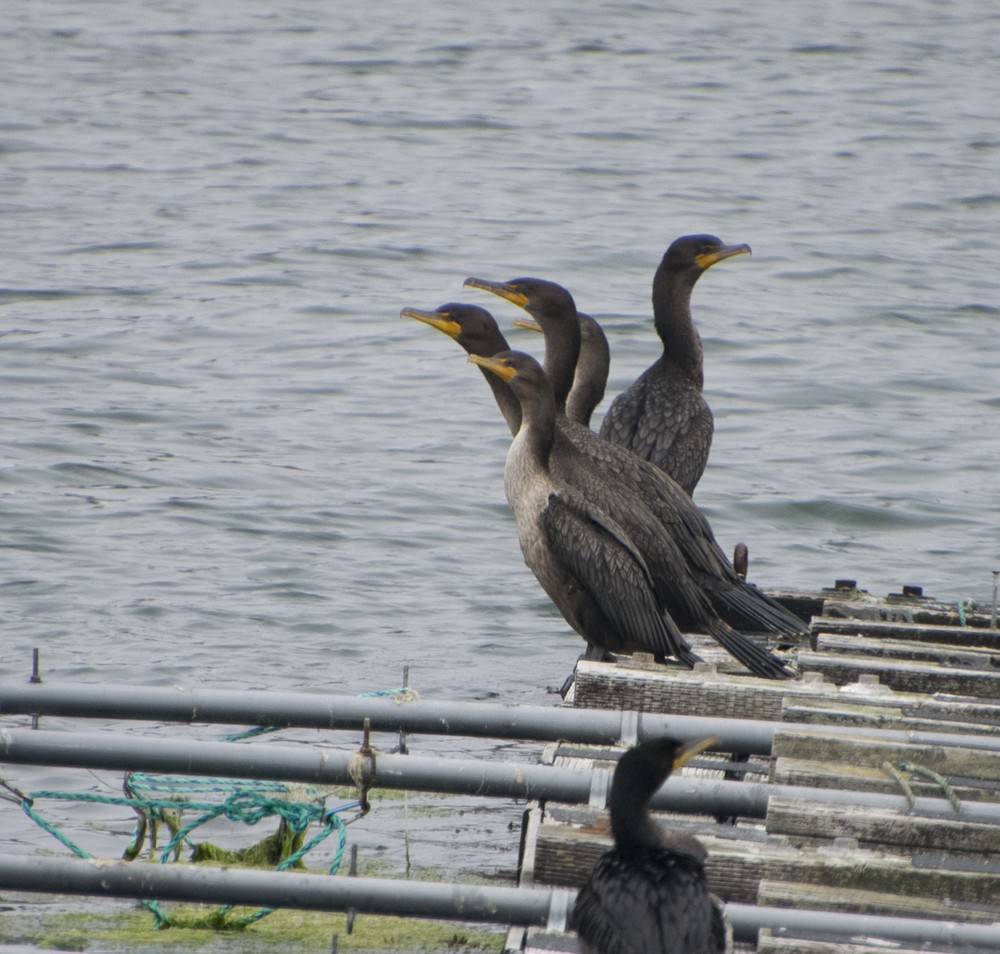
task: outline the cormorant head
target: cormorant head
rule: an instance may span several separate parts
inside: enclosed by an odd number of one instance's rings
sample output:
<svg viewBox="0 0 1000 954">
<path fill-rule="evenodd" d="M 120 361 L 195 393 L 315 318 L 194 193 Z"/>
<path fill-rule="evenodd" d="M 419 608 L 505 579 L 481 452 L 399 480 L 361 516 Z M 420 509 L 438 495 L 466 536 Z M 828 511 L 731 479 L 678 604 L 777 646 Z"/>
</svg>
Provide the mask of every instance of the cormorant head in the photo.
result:
<svg viewBox="0 0 1000 954">
<path fill-rule="evenodd" d="M 472 353 L 468 360 L 492 372 L 510 384 L 517 390 L 522 390 L 548 387 L 548 381 L 542 368 L 533 357 L 523 352 L 506 350 L 489 357 Z"/>
<path fill-rule="evenodd" d="M 433 313 L 408 307 L 401 310 L 401 317 L 413 318 L 436 328 L 455 340 L 470 354 L 494 354 L 499 351 L 507 350 L 508 346 L 493 317 L 488 311 L 478 306 L 462 303 L 453 302 L 439 306 Z"/>
<path fill-rule="evenodd" d="M 717 738 L 709 737 L 685 743 L 669 737 L 663 737 L 644 742 L 632 748 L 621 757 L 616 768 L 612 786 L 613 790 L 626 787 L 635 794 L 638 800 L 643 792 L 647 801 L 666 779 L 692 757 L 719 743 Z"/>
<path fill-rule="evenodd" d="M 674 241 L 668 248 L 661 261 L 660 270 L 679 271 L 690 271 L 696 276 L 702 273 L 714 264 L 732 256 L 751 253 L 751 247 L 745 244 L 727 245 L 714 235 L 701 234 L 682 236 Z"/>
<path fill-rule="evenodd" d="M 467 278 L 464 285 L 482 289 L 504 298 L 523 308 L 543 325 L 548 321 L 565 321 L 570 319 L 576 323 L 576 306 L 571 294 L 561 285 L 540 278 L 524 277 L 505 282 L 491 282 L 475 278 Z"/>
</svg>

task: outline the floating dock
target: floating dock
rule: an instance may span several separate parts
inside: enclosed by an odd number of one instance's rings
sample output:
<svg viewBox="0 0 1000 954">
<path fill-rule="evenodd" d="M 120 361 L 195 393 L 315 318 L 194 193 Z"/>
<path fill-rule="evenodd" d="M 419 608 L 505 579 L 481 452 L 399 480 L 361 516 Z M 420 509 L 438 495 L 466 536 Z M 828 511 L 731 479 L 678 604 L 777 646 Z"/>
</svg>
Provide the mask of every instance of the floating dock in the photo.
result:
<svg viewBox="0 0 1000 954">
<path fill-rule="evenodd" d="M 665 784 L 652 802 L 663 824 L 691 831 L 707 846 L 710 887 L 729 905 L 739 952 L 853 954 L 1000 950 L 1000 639 L 994 610 L 927 599 L 914 590 L 877 600 L 845 581 L 828 591 L 774 595 L 811 622 L 811 634 L 796 645 L 772 645 L 797 671 L 794 680 L 756 679 L 707 638 L 690 637 L 705 662 L 692 671 L 638 657 L 577 664 L 572 695 L 562 707 L 511 706 L 416 699 L 412 692 L 389 698 L 270 692 L 48 684 L 36 676 L 27 684 L 0 685 L 0 714 L 42 717 L 41 729 L 13 726 L 0 729 L 0 762 L 276 779 L 308 785 L 403 789 L 525 800 L 518 885 L 491 890 L 359 879 L 349 891 L 341 879 L 268 872 L 243 875 L 216 868 L 10 858 L 0 863 L 0 887 L 115 895 L 252 899 L 254 904 L 305 905 L 297 878 L 310 877 L 309 908 L 366 910 L 509 925 L 507 951 L 576 951 L 576 937 L 565 929 L 575 891 L 609 843 L 605 803 L 616 760 L 627 747 L 653 735 L 720 736 L 720 750 L 701 755 Z M 352 732 L 349 750 L 296 745 L 191 741 L 118 732 L 45 729 L 45 716 L 325 728 Z M 534 740 L 546 744 L 539 764 L 380 753 L 367 747 L 367 730 Z"/>
<path fill-rule="evenodd" d="M 799 675 L 783 682 L 756 679 L 708 642 L 692 636 L 693 648 L 709 662 L 693 671 L 655 664 L 651 659 L 627 657 L 616 663 L 579 662 L 571 702 L 578 709 L 630 709 L 650 713 L 774 723 L 770 752 L 706 753 L 683 769 L 679 781 L 700 787 L 713 778 L 772 791 L 764 810 L 720 818 L 668 811 L 657 813 L 662 824 L 698 835 L 710 853 L 706 868 L 711 890 L 729 904 L 814 912 L 804 923 L 766 926 L 754 942 L 737 942 L 737 952 L 839 954 L 997 949 L 990 944 L 925 932 L 910 939 L 881 933 L 878 918 L 916 918 L 967 925 L 1000 926 L 1000 829 L 992 815 L 1000 805 L 1000 638 L 994 612 L 927 599 L 917 590 L 876 600 L 847 581 L 817 594 L 777 594 L 789 607 L 812 620 L 810 638 L 783 653 Z M 601 795 L 585 808 L 534 803 L 526 815 L 521 884 L 578 888 L 611 842 Z M 543 760 L 554 765 L 604 767 L 608 779 L 623 748 L 559 743 L 548 746 Z M 574 940 L 537 929 L 517 929 L 508 938 L 509 950 L 576 951 Z M 818 912 L 850 913 L 862 919 L 847 933 L 824 921 Z M 893 740 L 871 730 L 893 730 Z"/>
</svg>

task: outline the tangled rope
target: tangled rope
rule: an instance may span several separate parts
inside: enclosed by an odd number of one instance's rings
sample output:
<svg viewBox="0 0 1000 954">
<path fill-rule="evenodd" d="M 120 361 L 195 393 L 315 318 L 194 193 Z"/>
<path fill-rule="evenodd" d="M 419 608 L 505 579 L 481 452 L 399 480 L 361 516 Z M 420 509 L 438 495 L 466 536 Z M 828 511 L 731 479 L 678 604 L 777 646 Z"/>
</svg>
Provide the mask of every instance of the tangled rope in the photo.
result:
<svg viewBox="0 0 1000 954">
<path fill-rule="evenodd" d="M 123 858 L 133 861 L 140 853 L 148 831 L 151 853 L 156 851 L 156 828 L 163 823 L 172 831 L 170 841 L 159 851 L 158 862 L 164 864 L 173 856 L 176 861 L 184 844 L 192 849 L 192 861 L 225 859 L 227 863 L 265 863 L 280 871 L 299 865 L 308 853 L 336 831 L 338 844 L 326 873 L 333 875 L 339 870 L 346 846 L 346 825 L 368 813 L 367 789 L 371 781 L 367 770 L 371 754 L 366 734 L 365 742 L 356 760 L 360 760 L 357 780 L 360 798 L 328 809 L 325 794 L 309 786 L 291 787 L 282 782 L 155 775 L 137 772 L 126 773 L 123 796 L 55 791 L 24 792 L 0 779 L 0 785 L 31 819 L 80 858 L 94 857 L 37 812 L 35 802 L 46 799 L 95 803 L 127 807 L 136 812 L 138 820 Z M 278 831 L 254 846 L 230 853 L 204 843 L 195 844 L 190 837 L 195 830 L 219 817 L 252 826 L 265 819 L 278 817 Z M 175 926 L 238 930 L 270 914 L 275 909 L 263 907 L 245 917 L 230 917 L 233 905 L 222 906 L 204 918 L 182 922 L 166 913 L 156 900 L 142 900 L 142 904 L 154 914 L 154 930 Z M 396 690 L 383 690 L 362 694 L 368 696 L 393 696 L 400 704 L 418 696 L 406 686 Z M 273 727 L 257 727 L 226 737 L 225 741 L 236 741 L 279 730 Z M 182 815 L 193 811 L 201 813 L 182 826 Z M 345 822 L 340 814 L 357 809 L 357 815 Z M 305 834 L 314 824 L 321 827 L 308 841 Z M 211 795 L 224 796 L 221 800 L 208 800 Z"/>
</svg>

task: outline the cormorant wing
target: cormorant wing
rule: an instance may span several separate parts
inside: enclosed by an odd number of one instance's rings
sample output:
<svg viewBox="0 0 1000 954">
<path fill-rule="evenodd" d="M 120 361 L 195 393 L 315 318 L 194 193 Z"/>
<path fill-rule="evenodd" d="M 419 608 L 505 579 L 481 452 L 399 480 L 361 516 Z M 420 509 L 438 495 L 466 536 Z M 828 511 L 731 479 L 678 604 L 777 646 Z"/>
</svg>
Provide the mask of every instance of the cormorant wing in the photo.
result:
<svg viewBox="0 0 1000 954">
<path fill-rule="evenodd" d="M 588 882 L 579 892 L 574 909 L 573 922 L 583 943 L 583 951 L 601 954 L 656 954 L 676 951 L 685 954 L 712 954 L 725 949 L 711 946 L 716 937 L 715 913 L 703 881 L 680 864 L 651 863 L 651 859 L 625 859 L 619 852 L 610 851 L 599 860 Z"/>
<path fill-rule="evenodd" d="M 696 659 L 674 623 L 655 601 L 654 586 L 644 560 L 622 528 L 607 515 L 569 489 L 549 494 L 547 505 L 541 515 L 541 525 L 554 555 L 597 604 L 606 618 L 627 644 L 662 656 L 671 655 L 691 661 Z"/>
</svg>

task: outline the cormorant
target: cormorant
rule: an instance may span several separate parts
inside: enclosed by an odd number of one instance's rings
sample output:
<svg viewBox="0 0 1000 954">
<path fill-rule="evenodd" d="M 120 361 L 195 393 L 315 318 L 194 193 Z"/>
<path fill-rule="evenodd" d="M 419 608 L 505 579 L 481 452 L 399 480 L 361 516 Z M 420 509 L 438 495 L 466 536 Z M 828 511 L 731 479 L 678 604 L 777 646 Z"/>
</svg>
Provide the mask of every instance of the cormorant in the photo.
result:
<svg viewBox="0 0 1000 954">
<path fill-rule="evenodd" d="M 620 480 L 608 477 L 604 469 L 578 447 L 573 437 L 582 431 L 602 444 L 592 432 L 559 414 L 556 418 L 554 447 L 549 459 L 549 467 L 555 477 L 573 487 L 620 525 L 643 556 L 654 583 L 659 606 L 667 612 L 671 628 L 692 630 L 711 634 L 733 655 L 757 675 L 772 678 L 789 675 L 779 661 L 749 638 L 731 628 L 720 619 L 699 584 L 692 578 L 683 555 L 672 538 L 643 499 Z M 470 354 L 495 354 L 509 347 L 490 313 L 473 306 L 451 303 L 431 312 L 403 309 L 402 314 L 431 324 L 455 339 Z M 513 433 L 518 431 L 520 411 L 515 415 L 510 408 L 511 400 L 517 401 L 508 386 L 487 371 L 498 404 Z M 690 667 L 696 659 L 678 633 L 675 637 L 683 653 L 677 657 Z"/>
<path fill-rule="evenodd" d="M 730 616 L 757 629 L 789 637 L 799 637 L 809 632 L 803 621 L 749 582 L 740 579 L 715 539 L 710 524 L 688 494 L 661 469 L 624 448 L 603 439 L 562 415 L 562 432 L 571 443 L 590 458 L 602 481 L 626 488 L 639 497 L 657 519 L 681 555 L 685 579 L 690 581 L 691 588 L 673 593 L 673 600 L 666 607 L 682 630 L 707 632 L 758 675 L 789 675 L 767 652 L 775 670 L 768 674 L 739 651 L 753 649 L 765 652 L 739 633 L 743 646 L 725 643 L 734 631 L 729 626 L 715 631 L 704 615 L 704 603 L 711 601 L 713 617 Z M 491 282 L 470 277 L 465 284 L 492 292 L 524 308 L 542 327 L 545 340 L 545 370 L 551 382 L 558 407 L 562 407 L 571 388 L 580 346 L 580 333 L 574 299 L 566 289 L 553 282 L 535 278 L 521 278 L 506 282 Z M 703 598 L 692 604 L 689 595 L 693 589 Z"/>
<path fill-rule="evenodd" d="M 557 456 L 556 411 L 551 385 L 538 362 L 523 352 L 504 351 L 492 357 L 470 354 L 471 361 L 506 381 L 521 406 L 521 423 L 508 451 L 504 479 L 505 494 L 512 509 L 525 562 L 571 627 L 597 651 L 617 653 L 649 652 L 661 659 L 671 654 L 692 666 L 696 658 L 671 620 L 658 603 L 655 587 L 644 559 L 624 528 L 597 504 L 553 472 L 552 459 Z"/>
<path fill-rule="evenodd" d="M 582 954 L 721 954 L 731 947 L 731 933 L 720 902 L 710 894 L 703 865 L 708 855 L 703 845 L 693 836 L 661 828 L 650 816 L 649 801 L 668 776 L 688 759 L 718 741 L 712 738 L 684 744 L 667 737 L 641 743 L 624 754 L 615 769 L 609 801 L 614 846 L 598 860 L 585 886 L 579 891 L 571 920 L 580 938 Z"/>
<path fill-rule="evenodd" d="M 602 422 L 599 436 L 621 445 L 666 471 L 687 493 L 692 494 L 707 464 L 714 428 L 713 414 L 703 396 L 703 354 L 700 336 L 691 318 L 690 298 L 697 279 L 713 264 L 733 256 L 752 251 L 747 244 L 727 245 L 713 235 L 689 235 L 676 239 L 667 249 L 654 276 L 652 295 L 655 329 L 663 344 L 663 354 L 612 402 Z"/>
</svg>

